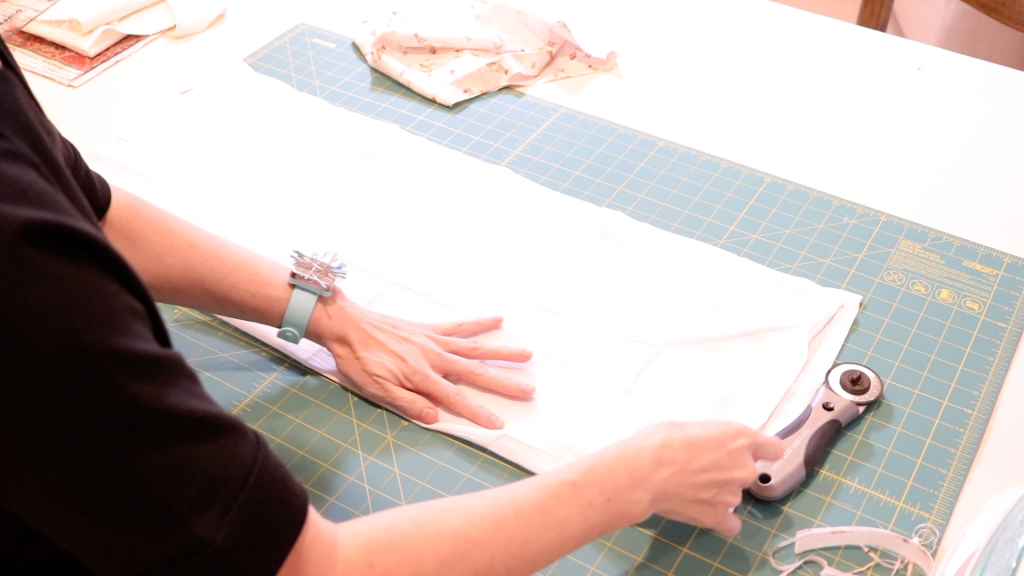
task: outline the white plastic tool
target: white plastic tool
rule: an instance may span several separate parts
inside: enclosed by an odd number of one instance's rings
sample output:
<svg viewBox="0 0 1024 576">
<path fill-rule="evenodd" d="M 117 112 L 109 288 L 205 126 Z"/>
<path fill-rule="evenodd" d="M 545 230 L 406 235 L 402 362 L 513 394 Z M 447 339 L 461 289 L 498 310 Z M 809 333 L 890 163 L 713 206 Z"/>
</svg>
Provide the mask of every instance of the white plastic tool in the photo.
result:
<svg viewBox="0 0 1024 576">
<path fill-rule="evenodd" d="M 931 553 L 939 535 L 931 525 L 920 525 L 912 537 L 908 538 L 882 529 L 856 526 L 799 530 L 795 537 L 777 545 L 771 555 L 772 566 L 781 571 L 780 576 L 793 574 L 806 564 L 819 564 L 822 568 L 820 574 L 824 576 L 848 576 L 865 571 L 876 565 L 891 569 L 893 575 L 903 570 L 909 576 L 920 572 L 926 576 L 1024 576 L 1024 486 L 1005 491 L 990 500 L 956 541 L 938 568 L 934 570 Z M 782 562 L 775 557 L 783 549 L 791 545 L 797 555 L 813 550 L 846 546 L 860 546 L 873 561 L 854 572 L 846 572 L 830 566 L 826 558 L 815 554 L 801 557 L 791 563 Z M 895 555 L 896 559 L 884 559 L 876 553 L 884 549 Z"/>
<path fill-rule="evenodd" d="M 851 576 L 862 573 L 868 573 L 876 565 L 889 569 L 894 576 L 902 571 L 908 576 L 923 572 L 925 576 L 933 576 L 934 562 L 932 552 L 938 540 L 938 531 L 931 524 L 922 524 L 915 529 L 913 536 L 909 538 L 888 530 L 863 526 L 827 527 L 799 530 L 794 537 L 779 544 L 773 549 L 770 560 L 773 566 L 782 572 L 779 576 L 788 576 L 796 573 L 808 564 L 817 564 L 821 566 L 820 576 Z M 782 562 L 775 557 L 780 551 L 791 545 L 796 554 L 820 549 L 853 546 L 861 547 L 872 561 L 853 572 L 848 572 L 830 566 L 827 559 L 817 554 L 805 556 L 791 563 Z M 883 558 L 880 553 L 884 550 L 892 554 L 895 558 Z"/>
</svg>

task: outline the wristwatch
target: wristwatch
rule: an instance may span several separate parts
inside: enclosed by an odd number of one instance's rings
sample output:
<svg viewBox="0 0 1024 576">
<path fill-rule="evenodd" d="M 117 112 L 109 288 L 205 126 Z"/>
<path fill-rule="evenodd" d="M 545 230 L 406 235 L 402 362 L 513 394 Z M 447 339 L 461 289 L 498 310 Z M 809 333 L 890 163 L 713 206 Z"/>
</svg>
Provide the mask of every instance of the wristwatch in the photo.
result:
<svg viewBox="0 0 1024 576">
<path fill-rule="evenodd" d="M 319 296 L 330 296 L 337 279 L 344 279 L 347 273 L 345 264 L 338 261 L 337 255 L 327 253 L 308 256 L 296 249 L 291 256 L 293 263 L 288 281 L 295 286 L 277 335 L 281 339 L 297 344 L 304 335 Z"/>
</svg>

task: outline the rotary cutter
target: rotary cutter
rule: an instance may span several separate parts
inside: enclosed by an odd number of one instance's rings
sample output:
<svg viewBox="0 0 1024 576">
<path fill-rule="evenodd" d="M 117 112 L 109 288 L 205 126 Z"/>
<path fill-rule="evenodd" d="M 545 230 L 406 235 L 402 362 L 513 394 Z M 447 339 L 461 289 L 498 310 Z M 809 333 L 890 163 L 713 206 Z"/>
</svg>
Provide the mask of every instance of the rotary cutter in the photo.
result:
<svg viewBox="0 0 1024 576">
<path fill-rule="evenodd" d="M 877 374 L 866 366 L 854 363 L 843 363 L 835 366 L 827 373 L 823 384 L 816 392 L 807 408 L 793 421 L 775 435 L 784 440 L 786 447 L 783 457 L 776 461 L 757 461 L 758 477 L 748 489 L 751 494 L 763 500 L 777 500 L 792 492 L 813 470 L 824 456 L 826 450 L 839 430 L 865 410 L 867 406 L 881 397 L 884 383 Z"/>
</svg>

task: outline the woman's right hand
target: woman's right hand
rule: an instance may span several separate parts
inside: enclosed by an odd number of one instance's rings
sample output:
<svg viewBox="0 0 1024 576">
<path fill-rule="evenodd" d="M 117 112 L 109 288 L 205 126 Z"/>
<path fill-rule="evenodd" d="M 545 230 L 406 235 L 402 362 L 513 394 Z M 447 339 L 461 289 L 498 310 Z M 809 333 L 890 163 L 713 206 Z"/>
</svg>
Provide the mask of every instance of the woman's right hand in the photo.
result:
<svg viewBox="0 0 1024 576">
<path fill-rule="evenodd" d="M 754 482 L 758 473 L 754 463 L 761 459 L 776 460 L 782 457 L 784 446 L 781 440 L 761 433 L 742 425 L 729 422 L 711 421 L 707 422 L 664 422 L 650 426 L 608 449 L 619 453 L 610 460 L 621 458 L 620 465 L 632 466 L 628 482 L 645 497 L 640 501 L 642 520 L 654 514 L 713 530 L 727 536 L 737 535 L 741 527 L 740 519 L 731 511 L 742 501 L 742 490 Z"/>
</svg>

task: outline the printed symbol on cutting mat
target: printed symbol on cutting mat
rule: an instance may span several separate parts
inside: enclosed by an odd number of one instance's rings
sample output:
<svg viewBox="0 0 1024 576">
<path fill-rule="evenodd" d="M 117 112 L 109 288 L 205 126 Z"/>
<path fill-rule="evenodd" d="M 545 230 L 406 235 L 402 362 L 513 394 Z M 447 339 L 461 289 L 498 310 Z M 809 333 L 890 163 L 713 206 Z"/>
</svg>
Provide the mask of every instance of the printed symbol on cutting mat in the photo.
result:
<svg viewBox="0 0 1024 576">
<path fill-rule="evenodd" d="M 903 273 L 893 270 L 886 270 L 883 274 L 883 278 L 887 283 L 895 285 L 902 285 L 906 281 L 906 277 Z"/>
<path fill-rule="evenodd" d="M 602 149 L 617 160 L 629 153 L 653 153 L 651 159 L 661 162 L 656 170 L 670 175 L 673 167 L 700 176 L 691 182 L 705 189 L 707 173 L 722 176 L 722 182 L 744 180 L 760 193 L 781 197 L 778 213 L 784 213 L 783 205 L 808 213 L 812 210 L 824 211 L 827 217 L 852 218 L 859 208 L 842 200 L 780 179 L 757 173 L 746 167 L 667 141 L 657 146 L 659 139 L 594 117 L 510 90 L 483 95 L 454 110 L 424 100 L 404 87 L 369 69 L 349 40 L 340 35 L 300 23 L 245 59 L 256 72 L 278 80 L 297 90 L 311 94 L 342 108 L 393 125 L 403 126 L 414 119 L 407 131 L 487 163 L 504 165 L 524 177 L 529 178 L 552 190 L 575 194 L 567 184 L 537 173 L 536 167 L 545 164 L 542 171 L 550 176 L 550 163 L 542 160 L 541 155 L 560 144 L 571 150 L 588 148 L 577 142 L 584 132 L 587 138 L 603 138 L 609 142 Z M 847 516 L 851 511 L 843 495 L 866 493 L 870 495 L 860 508 L 858 519 L 887 525 L 909 535 L 920 521 L 929 521 L 941 527 L 947 522 L 983 433 L 1009 363 L 991 360 L 991 376 L 982 380 L 959 379 L 953 386 L 978 398 L 968 404 L 974 410 L 964 435 L 950 435 L 948 444 L 935 435 L 936 445 L 950 449 L 956 455 L 949 458 L 939 457 L 935 462 L 945 469 L 931 467 L 924 456 L 917 459 L 925 482 L 942 480 L 943 490 L 919 495 L 921 485 L 898 483 L 893 475 L 876 472 L 884 467 L 886 451 L 863 451 L 864 461 L 848 459 L 837 470 L 827 464 L 817 471 L 818 478 L 782 506 L 772 505 L 770 510 L 755 502 L 744 514 L 746 520 L 755 524 L 758 531 L 792 535 L 795 523 L 806 520 L 808 498 L 822 508 L 817 517 L 837 512 Z M 744 539 L 740 535 L 724 554 L 719 541 L 693 537 L 685 546 L 662 540 L 657 542 L 678 554 L 675 569 L 664 572 L 711 574 L 716 573 L 768 575 L 767 556 L 754 551 L 763 549 L 763 543 Z M 584 549 L 585 555 L 561 561 L 550 573 L 562 573 L 563 564 L 569 563 L 577 569 L 583 564 L 588 572 L 615 575 L 647 571 L 646 561 L 601 541 L 596 541 Z M 942 410 L 937 418 L 896 418 L 893 412 L 880 416 L 875 424 L 885 424 L 900 431 L 896 438 L 928 436 L 934 426 L 962 427 L 954 410 Z M 932 232 L 910 222 L 870 210 L 865 210 L 863 223 L 852 222 L 850 231 L 863 224 L 866 238 L 875 233 L 881 239 L 886 233 L 899 238 L 920 233 L 926 236 Z M 370 500 L 388 497 L 357 480 L 351 481 L 366 496 L 352 500 L 329 498 L 332 509 L 342 509 L 353 513 L 371 508 Z M 998 281 L 1010 288 L 996 292 L 993 302 L 1017 309 L 1024 293 L 1024 277 L 1001 275 Z M 489 457 L 478 470 L 488 478 L 487 485 L 507 484 L 519 470 Z M 191 349 L 206 346 L 187 336 L 196 332 L 192 317 L 181 322 L 178 345 L 186 349 L 186 357 L 207 358 L 216 352 L 198 354 Z M 512 130 L 533 125 L 547 128 L 526 130 L 526 135 L 508 149 L 478 137 L 477 133 L 493 129 L 505 137 L 516 137 Z M 910 275 L 899 268 L 886 269 L 888 274 L 879 279 L 876 268 L 871 278 L 898 288 L 905 287 Z M 922 324 L 918 327 L 927 335 L 940 339 L 952 322 Z M 371 418 L 383 416 L 354 409 L 358 430 L 372 430 Z M 419 449 L 422 437 L 409 444 L 394 442 L 395 450 L 401 448 L 414 455 L 429 458 L 428 451 Z M 402 481 L 426 482 L 427 477 L 419 478 L 419 466 L 410 466 L 401 471 Z M 740 201 L 743 207 L 759 205 L 742 195 L 727 195 L 715 202 Z M 613 561 L 626 560 L 621 569 L 595 569 L 599 561 L 606 563 L 614 552 Z M 566 156 L 565 163 L 555 161 L 555 167 L 583 174 L 586 170 L 566 162 L 579 160 Z M 1019 330 L 1011 330 L 1005 335 L 1006 351 L 1012 351 L 1019 338 Z M 469 450 L 477 450 L 429 431 L 430 438 Z M 232 381 L 239 377 L 233 372 L 208 378 L 213 383 Z M 886 341 L 863 330 L 867 348 Z M 299 458 L 290 466 L 306 475 L 308 459 Z M 1024 266 L 1024 259 L 997 253 L 1012 266 Z M 979 338 L 968 342 L 968 350 L 982 352 L 984 345 Z M 620 178 L 601 182 L 617 190 L 626 190 Z M 673 232 L 689 238 L 697 232 L 679 225 Z M 887 296 L 893 293 L 875 282 L 871 290 Z M 219 333 L 229 329 L 213 325 L 219 320 L 209 319 L 202 326 L 212 326 Z M 605 171 L 600 161 L 589 160 L 587 166 Z M 302 76 L 309 72 L 311 63 L 317 80 L 313 82 Z M 697 570 L 687 564 L 687 558 L 703 564 Z M 622 535 L 632 539 L 638 529 L 630 528 Z M 831 452 L 830 459 L 845 457 L 841 450 Z M 850 486 L 849 490 L 831 490 L 837 483 Z M 893 255 L 898 248 L 886 248 L 880 255 Z M 494 115 L 507 120 L 517 118 L 521 120 L 494 123 Z M 363 462 L 377 462 L 368 450 Z M 820 504 L 821 493 L 836 494 Z M 313 38 L 334 44 L 339 47 L 333 50 Z M 725 240 L 711 232 L 705 240 Z M 943 272 L 934 279 L 940 282 L 949 269 L 939 268 Z M 250 339 L 246 337 L 243 350 L 251 349 Z M 857 434 L 862 446 L 870 439 Z M 678 158 L 669 162 L 668 170 L 664 165 L 664 158 Z M 406 425 L 401 430 L 419 430 L 413 425 Z M 860 560 L 861 551 L 857 550 L 852 560 Z M 275 409 L 271 414 L 291 418 Z M 989 300 L 974 295 L 987 307 Z M 350 406 L 369 406 L 357 400 Z M 223 362 L 217 365 L 217 372 L 224 372 Z M 360 453 L 359 445 L 353 439 L 351 445 Z M 345 397 L 348 393 L 339 387 L 337 393 Z M 589 200 L 608 200 L 602 196 L 595 196 Z M 874 480 L 861 481 L 864 473 Z M 866 260 L 872 257 L 866 250 L 862 250 Z M 312 492 L 324 497 L 316 488 L 309 487 Z M 349 436 L 337 439 L 348 444 Z M 449 137 L 448 130 L 455 130 L 456 136 Z M 707 559 L 720 558 L 721 565 Z M 454 491 L 446 489 L 439 492 L 446 495 Z M 961 303 L 966 295 L 957 292 Z M 929 295 L 934 299 L 936 284 Z M 943 252 L 939 258 L 953 257 Z M 959 309 L 964 304 L 948 304 Z M 653 537 L 643 530 L 644 538 Z M 264 418 L 254 411 L 248 414 Z M 421 458 L 408 460 L 418 464 Z M 738 182 L 736 190 L 746 185 Z M 912 441 L 906 448 L 915 449 Z M 593 560 L 580 560 L 592 555 Z M 940 451 L 928 450 L 929 455 Z M 949 237 L 954 243 L 961 240 Z"/>
<path fill-rule="evenodd" d="M 984 305 L 979 299 L 965 295 L 960 302 L 961 307 L 967 311 L 980 314 L 984 309 Z"/>
<path fill-rule="evenodd" d="M 935 299 L 941 302 L 951 304 L 956 303 L 959 298 L 956 293 L 948 289 L 944 288 L 939 288 L 934 294 Z"/>
<path fill-rule="evenodd" d="M 931 291 L 932 287 L 929 282 L 919 279 L 912 279 L 908 285 L 909 288 L 914 292 L 921 294 L 927 294 Z"/>
</svg>

